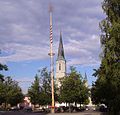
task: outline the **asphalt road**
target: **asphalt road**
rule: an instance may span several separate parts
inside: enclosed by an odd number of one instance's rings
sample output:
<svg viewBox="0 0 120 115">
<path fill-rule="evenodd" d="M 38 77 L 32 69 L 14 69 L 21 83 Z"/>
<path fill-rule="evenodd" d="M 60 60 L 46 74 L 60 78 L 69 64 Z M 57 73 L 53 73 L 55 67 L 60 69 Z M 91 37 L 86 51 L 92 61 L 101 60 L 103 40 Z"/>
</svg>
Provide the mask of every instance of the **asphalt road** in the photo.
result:
<svg viewBox="0 0 120 115">
<path fill-rule="evenodd" d="M 46 115 L 42 113 L 37 113 L 27 112 L 23 112 L 19 111 L 21 112 L 17 111 L 13 112 L 15 111 L 10 111 L 8 112 L 0 112 L 0 115 Z"/>
<path fill-rule="evenodd" d="M 10 112 L 0 112 L 0 115 L 52 115 L 54 114 L 48 113 L 49 114 L 44 113 L 40 113 L 26 112 L 19 111 L 17 112 L 18 111 L 15 112 L 11 111 L 13 112 L 8 111 Z M 72 113 L 55 113 L 54 115 L 102 115 L 102 113 L 98 112 L 88 111 L 84 111 L 86 112 Z"/>
</svg>

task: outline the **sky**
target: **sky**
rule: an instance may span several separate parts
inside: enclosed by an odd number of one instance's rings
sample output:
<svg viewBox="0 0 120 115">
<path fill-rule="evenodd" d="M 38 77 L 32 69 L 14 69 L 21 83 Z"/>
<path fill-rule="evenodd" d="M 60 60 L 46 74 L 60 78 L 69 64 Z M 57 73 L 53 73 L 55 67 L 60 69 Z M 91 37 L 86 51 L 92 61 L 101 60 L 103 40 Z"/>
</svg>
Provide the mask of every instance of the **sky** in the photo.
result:
<svg viewBox="0 0 120 115">
<path fill-rule="evenodd" d="M 101 5 L 103 0 L 0 0 L 0 47 L 1 51 L 0 58 L 0 63 L 6 64 L 9 69 L 6 73 L 5 71 L 0 72 L 6 76 L 12 76 L 13 79 L 19 81 L 19 85 L 21 86 L 24 93 L 26 93 L 28 88 L 34 80 L 34 76 L 39 72 L 37 71 L 45 67 L 50 68 L 50 58 L 48 55 L 50 49 L 49 30 L 49 4 L 52 4 L 53 8 L 53 51 L 55 52 L 54 61 L 54 67 L 55 71 L 58 47 L 60 35 L 60 31 L 62 32 L 62 36 L 64 48 L 65 56 L 67 63 L 67 72 L 69 72 L 69 67 L 72 66 L 76 67 L 77 71 L 79 71 L 82 75 L 84 77 L 86 71 L 89 85 L 90 85 L 94 82 L 96 78 L 91 75 L 94 73 L 93 69 L 97 69 L 100 64 L 100 60 L 99 56 L 101 52 L 100 37 L 101 32 L 99 26 L 100 21 L 105 18 L 105 14 L 103 12 Z"/>
</svg>

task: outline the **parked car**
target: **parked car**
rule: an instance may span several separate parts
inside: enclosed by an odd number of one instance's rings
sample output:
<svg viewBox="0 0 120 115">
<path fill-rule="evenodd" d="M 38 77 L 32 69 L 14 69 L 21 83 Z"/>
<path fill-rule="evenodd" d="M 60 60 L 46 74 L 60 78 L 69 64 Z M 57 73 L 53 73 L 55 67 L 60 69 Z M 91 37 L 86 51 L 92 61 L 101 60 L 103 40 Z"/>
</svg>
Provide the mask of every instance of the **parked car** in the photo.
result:
<svg viewBox="0 0 120 115">
<path fill-rule="evenodd" d="M 24 110 L 26 112 L 32 112 L 32 107 L 24 107 L 23 111 Z"/>
<path fill-rule="evenodd" d="M 107 106 L 104 105 L 100 105 L 99 110 L 99 111 L 103 112 L 107 112 Z"/>
<path fill-rule="evenodd" d="M 11 106 L 10 111 L 17 111 L 21 109 L 16 106 L 13 107 L 12 108 Z"/>
<path fill-rule="evenodd" d="M 59 106 L 61 107 L 56 107 L 55 110 L 57 113 L 62 112 L 62 113 L 65 112 L 66 108 L 65 110 L 65 106 Z"/>
<path fill-rule="evenodd" d="M 89 106 L 85 106 L 85 110 L 88 110 L 86 111 L 90 110 L 90 107 Z"/>
</svg>

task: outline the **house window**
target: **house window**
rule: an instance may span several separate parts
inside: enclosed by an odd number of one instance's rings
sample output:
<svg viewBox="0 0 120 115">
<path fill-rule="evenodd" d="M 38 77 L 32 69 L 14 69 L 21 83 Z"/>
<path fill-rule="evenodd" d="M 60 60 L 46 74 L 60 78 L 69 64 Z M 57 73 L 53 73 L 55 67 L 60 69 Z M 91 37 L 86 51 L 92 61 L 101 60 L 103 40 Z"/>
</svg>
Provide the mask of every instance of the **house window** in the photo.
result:
<svg viewBox="0 0 120 115">
<path fill-rule="evenodd" d="M 59 64 L 59 70 L 61 70 L 61 64 Z"/>
</svg>

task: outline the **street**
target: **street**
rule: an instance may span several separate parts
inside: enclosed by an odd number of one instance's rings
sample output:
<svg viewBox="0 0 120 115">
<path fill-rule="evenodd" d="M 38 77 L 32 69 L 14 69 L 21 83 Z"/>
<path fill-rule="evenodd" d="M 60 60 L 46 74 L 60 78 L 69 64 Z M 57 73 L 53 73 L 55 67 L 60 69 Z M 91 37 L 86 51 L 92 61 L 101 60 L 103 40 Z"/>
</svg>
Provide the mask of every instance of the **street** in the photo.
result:
<svg viewBox="0 0 120 115">
<path fill-rule="evenodd" d="M 37 113 L 29 112 L 15 111 L 16 112 L 12 111 L 8 111 L 10 112 L 0 112 L 0 115 L 52 115 L 54 114 L 48 113 Z M 103 114 L 99 112 L 89 111 L 83 111 L 85 112 L 71 113 L 55 113 L 54 115 L 101 115 Z"/>
</svg>

